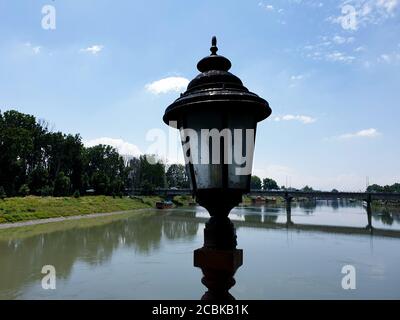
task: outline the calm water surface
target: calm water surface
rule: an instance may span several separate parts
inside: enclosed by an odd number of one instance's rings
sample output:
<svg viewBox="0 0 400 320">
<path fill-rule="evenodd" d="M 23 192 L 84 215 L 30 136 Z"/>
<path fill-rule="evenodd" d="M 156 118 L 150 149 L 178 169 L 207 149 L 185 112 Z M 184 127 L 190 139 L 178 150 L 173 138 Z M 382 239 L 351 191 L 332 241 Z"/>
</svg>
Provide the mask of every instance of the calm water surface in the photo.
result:
<svg viewBox="0 0 400 320">
<path fill-rule="evenodd" d="M 169 210 L 149 210 L 99 218 L 85 219 L 19 228 L 0 230 L 0 299 L 200 299 L 206 288 L 200 283 L 201 270 L 193 267 L 193 250 L 202 246 L 204 222 L 208 214 L 200 207 Z M 230 291 L 237 299 L 322 298 L 332 299 L 385 298 L 400 298 L 400 238 L 389 238 L 365 235 L 354 235 L 267 227 L 271 223 L 286 223 L 286 210 L 280 207 L 248 206 L 234 209 L 230 217 L 237 223 L 238 247 L 244 249 L 244 263 L 235 276 L 236 284 Z M 292 219 L 293 223 L 363 227 L 367 226 L 367 215 L 361 203 L 335 202 L 321 202 L 293 206 Z M 400 230 L 400 215 L 389 212 L 375 212 L 371 221 L 374 227 Z M 41 286 L 41 270 L 44 265 L 54 265 L 57 273 L 57 290 L 43 290 Z M 357 289 L 352 291 L 341 289 L 342 267 L 348 264 L 355 266 L 357 273 Z"/>
</svg>

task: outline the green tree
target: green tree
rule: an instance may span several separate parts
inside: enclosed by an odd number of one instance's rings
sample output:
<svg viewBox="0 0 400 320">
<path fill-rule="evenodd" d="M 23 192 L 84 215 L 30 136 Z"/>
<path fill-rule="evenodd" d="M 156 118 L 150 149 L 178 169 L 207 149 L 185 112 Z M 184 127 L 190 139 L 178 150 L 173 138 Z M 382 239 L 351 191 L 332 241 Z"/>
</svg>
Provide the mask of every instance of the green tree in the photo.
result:
<svg viewBox="0 0 400 320">
<path fill-rule="evenodd" d="M 110 180 L 108 176 L 102 171 L 97 171 L 99 172 L 94 172 L 91 178 L 91 183 L 96 194 L 100 195 L 101 194 L 111 194 L 112 192 L 111 188 L 110 187 Z"/>
<path fill-rule="evenodd" d="M 82 163 L 83 145 L 79 135 L 66 135 L 60 132 L 49 132 L 46 122 L 37 119 L 33 116 L 24 114 L 14 110 L 10 110 L 0 114 L 0 178 L 7 193 L 11 195 L 15 195 L 22 185 L 27 184 L 32 194 L 41 194 L 43 190 L 52 188 L 58 175 L 61 171 L 72 181 L 72 185 L 77 189 L 82 188 L 82 182 L 83 168 Z"/>
<path fill-rule="evenodd" d="M 3 186 L 0 186 L 0 200 L 4 200 L 7 196 L 6 194 Z"/>
<path fill-rule="evenodd" d="M 59 173 L 64 171 L 64 175 L 70 178 L 73 188 L 81 190 L 83 189 L 83 184 L 82 180 L 83 172 L 83 145 L 81 141 L 81 137 L 78 135 L 66 135 L 60 132 L 46 134 L 45 139 L 45 157 L 49 174 L 49 180 L 54 181 Z"/>
<path fill-rule="evenodd" d="M 313 192 L 314 191 L 312 187 L 310 187 L 307 185 L 301 189 L 301 191 L 308 192 Z"/>
<path fill-rule="evenodd" d="M 142 193 L 145 195 L 149 195 L 153 194 L 156 188 L 155 187 L 152 183 L 146 180 L 144 180 L 141 185 Z"/>
<path fill-rule="evenodd" d="M 126 181 L 126 171 L 123 158 L 119 155 L 115 148 L 107 145 L 98 145 L 87 149 L 86 148 L 84 158 L 85 164 L 85 168 L 84 170 L 89 179 L 89 183 L 95 190 L 97 194 L 110 194 L 113 192 L 119 192 L 123 190 L 124 186 L 124 181 Z"/>
<path fill-rule="evenodd" d="M 55 180 L 54 185 L 54 196 L 69 196 L 70 194 L 71 186 L 71 182 L 69 177 L 65 176 L 64 172 L 62 171 L 60 172 L 59 172 Z"/>
<path fill-rule="evenodd" d="M 126 179 L 125 184 L 128 188 L 132 190 L 139 189 L 141 184 L 140 181 L 140 177 L 141 161 L 138 157 L 133 157 L 133 158 L 129 160 L 126 169 Z"/>
<path fill-rule="evenodd" d="M 366 190 L 368 192 L 384 192 L 384 188 L 382 186 L 375 184 L 368 186 Z"/>
<path fill-rule="evenodd" d="M 120 194 L 123 190 L 124 184 L 120 176 L 118 176 L 113 179 L 110 186 L 113 193 L 118 194 Z"/>
<path fill-rule="evenodd" d="M 0 179 L 7 194 L 11 195 L 15 195 L 22 185 L 27 184 L 30 172 L 40 163 L 41 157 L 41 152 L 40 137 L 44 134 L 45 130 L 37 123 L 35 117 L 20 113 L 14 110 L 10 110 L 0 114 Z"/>
<path fill-rule="evenodd" d="M 173 187 L 180 188 L 188 188 L 190 187 L 189 183 L 189 179 L 186 173 L 186 170 L 184 165 L 178 164 L 173 164 L 168 167 L 166 174 L 166 176 L 167 184 L 169 188 Z"/>
<path fill-rule="evenodd" d="M 279 187 L 276 181 L 272 179 L 268 178 L 264 178 L 263 181 L 263 190 L 279 190 Z"/>
<path fill-rule="evenodd" d="M 400 183 L 394 183 L 391 187 L 391 192 L 399 192 L 400 194 Z"/>
<path fill-rule="evenodd" d="M 257 176 L 251 176 L 250 189 L 255 190 L 260 190 L 262 186 L 262 184 L 261 179 Z"/>
<path fill-rule="evenodd" d="M 48 185 L 39 190 L 39 194 L 43 197 L 53 196 L 54 190 L 54 189 L 53 185 Z"/>
<path fill-rule="evenodd" d="M 30 194 L 30 190 L 28 185 L 27 184 L 23 184 L 19 189 L 18 193 L 23 197 L 28 196 Z"/>
<path fill-rule="evenodd" d="M 382 186 L 375 184 L 368 186 L 366 190 L 368 192 L 385 192 L 389 193 L 400 192 L 400 183 L 395 183 L 392 185 L 388 185 Z"/>
<path fill-rule="evenodd" d="M 130 160 L 127 165 L 115 149 L 110 146 L 100 145 L 89 148 L 84 147 L 79 135 L 65 134 L 61 132 L 49 132 L 47 122 L 38 120 L 33 116 L 11 110 L 3 113 L 0 110 L 0 181 L 5 193 L 9 196 L 30 194 L 46 196 L 54 195 L 58 196 L 71 195 L 72 191 L 77 191 L 82 194 L 88 189 L 94 189 L 97 194 L 113 194 L 123 195 L 127 188 L 144 188 L 148 190 L 166 187 L 166 185 L 186 188 L 190 185 L 183 165 L 173 165 L 169 167 L 166 175 L 164 164 L 152 155 L 145 155 Z"/>
<path fill-rule="evenodd" d="M 140 183 L 142 189 L 146 185 L 150 185 L 156 188 L 164 188 L 166 185 L 165 169 L 165 165 L 153 155 L 144 155 L 140 157 Z"/>
<path fill-rule="evenodd" d="M 40 195 L 42 190 L 48 186 L 49 184 L 49 180 L 48 171 L 42 166 L 37 166 L 36 168 L 31 171 L 29 178 L 29 182 L 28 184 L 32 194 L 36 195 Z"/>
</svg>

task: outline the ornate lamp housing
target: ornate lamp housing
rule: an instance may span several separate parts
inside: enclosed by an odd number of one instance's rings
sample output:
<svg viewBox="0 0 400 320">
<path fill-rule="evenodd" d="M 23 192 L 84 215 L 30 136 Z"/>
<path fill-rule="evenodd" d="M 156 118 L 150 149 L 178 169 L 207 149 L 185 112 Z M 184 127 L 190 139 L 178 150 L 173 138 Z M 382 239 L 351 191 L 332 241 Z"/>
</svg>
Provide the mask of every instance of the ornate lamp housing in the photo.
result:
<svg viewBox="0 0 400 320">
<path fill-rule="evenodd" d="M 199 61 L 197 67 L 200 72 L 189 84 L 186 91 L 166 109 L 163 119 L 166 124 L 180 129 L 187 171 L 191 182 L 192 189 L 198 203 L 209 211 L 211 216 L 227 216 L 232 208 L 240 203 L 243 194 L 249 192 L 256 130 L 257 123 L 268 117 L 272 113 L 268 102 L 250 91 L 245 87 L 240 79 L 228 71 L 231 67 L 231 62 L 226 58 L 217 54 L 216 38 L 212 37 L 211 55 Z"/>
</svg>

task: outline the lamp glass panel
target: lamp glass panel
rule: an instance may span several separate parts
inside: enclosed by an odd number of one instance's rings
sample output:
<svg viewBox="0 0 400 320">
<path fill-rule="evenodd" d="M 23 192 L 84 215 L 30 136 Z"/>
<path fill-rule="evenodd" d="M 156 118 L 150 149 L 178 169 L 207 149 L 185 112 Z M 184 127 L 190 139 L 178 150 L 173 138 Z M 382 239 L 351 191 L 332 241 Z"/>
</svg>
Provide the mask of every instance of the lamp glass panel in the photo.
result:
<svg viewBox="0 0 400 320">
<path fill-rule="evenodd" d="M 226 188 L 247 190 L 249 187 L 253 156 L 256 122 L 253 116 L 245 114 L 222 114 L 221 112 L 210 110 L 200 110 L 186 115 L 185 131 L 180 133 L 183 140 L 183 148 L 186 161 L 191 161 L 193 169 L 191 172 L 189 164 L 186 166 L 193 188 L 193 179 L 197 189 L 213 189 Z M 253 135 L 246 134 L 246 130 L 252 131 Z M 222 181 L 225 177 L 226 181 Z"/>
<path fill-rule="evenodd" d="M 232 151 L 233 155 L 232 159 L 232 163 L 228 165 L 228 188 L 245 190 L 249 189 L 252 169 L 255 141 L 256 127 L 257 123 L 253 115 L 241 114 L 239 115 L 230 115 L 228 118 L 228 124 L 230 128 L 234 128 L 232 131 Z"/>
</svg>

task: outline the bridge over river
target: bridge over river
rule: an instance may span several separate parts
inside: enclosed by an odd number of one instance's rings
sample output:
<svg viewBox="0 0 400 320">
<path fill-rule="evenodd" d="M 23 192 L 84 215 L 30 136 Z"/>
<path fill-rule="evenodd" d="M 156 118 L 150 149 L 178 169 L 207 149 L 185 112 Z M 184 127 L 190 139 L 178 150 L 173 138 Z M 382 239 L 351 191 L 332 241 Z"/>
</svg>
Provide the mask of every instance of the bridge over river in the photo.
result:
<svg viewBox="0 0 400 320">
<path fill-rule="evenodd" d="M 349 199 L 359 200 L 369 202 L 373 200 L 382 200 L 386 201 L 390 200 L 395 201 L 400 201 L 400 193 L 385 193 L 363 192 L 337 192 L 315 191 L 302 191 L 280 190 L 251 190 L 248 196 L 275 197 L 281 197 L 289 201 L 295 198 L 304 198 L 324 200 Z M 157 189 L 155 192 L 156 195 L 171 197 L 182 195 L 191 195 L 192 193 L 191 189 Z M 135 192 L 140 194 L 140 189 Z"/>
<path fill-rule="evenodd" d="M 386 193 L 364 192 L 336 192 L 314 191 L 280 190 L 251 190 L 248 194 L 249 196 L 272 197 L 281 197 L 285 200 L 287 215 L 287 223 L 288 225 L 292 224 L 291 217 L 291 203 L 294 198 L 306 198 L 316 200 L 327 200 L 350 199 L 364 201 L 366 202 L 366 208 L 368 223 L 366 229 L 371 231 L 373 230 L 372 221 L 372 214 L 371 203 L 373 200 L 394 201 L 400 201 L 400 193 Z M 154 193 L 157 195 L 166 197 L 168 199 L 173 199 L 174 196 L 185 195 L 192 195 L 191 189 L 157 189 Z M 133 194 L 141 194 L 141 190 L 136 190 Z"/>
</svg>

